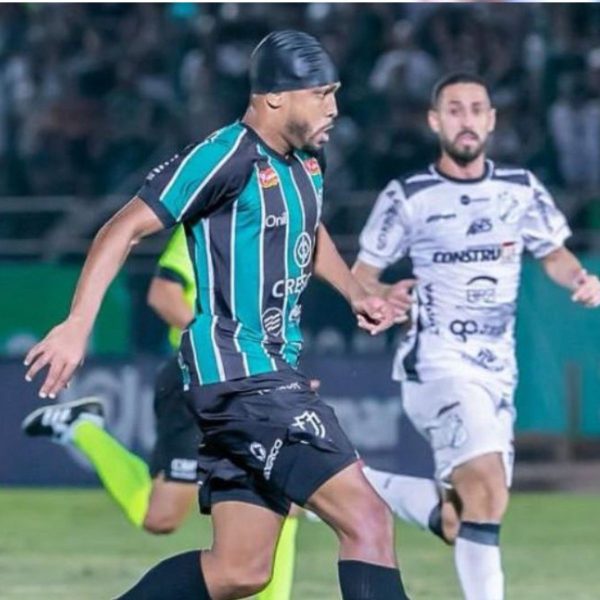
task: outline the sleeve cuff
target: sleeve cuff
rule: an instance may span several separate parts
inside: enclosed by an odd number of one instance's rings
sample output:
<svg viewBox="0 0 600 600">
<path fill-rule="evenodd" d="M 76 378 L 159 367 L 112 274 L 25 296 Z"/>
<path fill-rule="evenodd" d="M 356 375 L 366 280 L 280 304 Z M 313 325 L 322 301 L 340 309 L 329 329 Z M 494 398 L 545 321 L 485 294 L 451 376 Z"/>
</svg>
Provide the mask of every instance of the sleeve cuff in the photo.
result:
<svg viewBox="0 0 600 600">
<path fill-rule="evenodd" d="M 534 258 L 538 259 L 542 259 L 551 253 L 563 247 L 567 239 L 571 237 L 572 233 L 569 227 L 565 226 L 564 230 L 562 231 L 562 235 L 556 239 L 546 244 L 541 245 L 533 254 Z"/>
<path fill-rule="evenodd" d="M 187 282 L 185 278 L 178 272 L 168 267 L 164 266 L 159 266 L 156 271 L 155 277 L 177 283 L 185 288 Z"/>
<path fill-rule="evenodd" d="M 147 194 L 145 192 L 143 188 L 138 191 L 137 196 L 146 204 L 150 207 L 162 223 L 165 228 L 171 228 L 176 224 L 176 220 L 164 205 L 159 200 L 152 198 Z"/>
<path fill-rule="evenodd" d="M 370 266 L 375 267 L 380 269 L 384 269 L 389 266 L 390 262 L 385 259 L 375 255 L 365 249 L 361 249 L 358 254 L 357 259 L 366 264 Z"/>
</svg>

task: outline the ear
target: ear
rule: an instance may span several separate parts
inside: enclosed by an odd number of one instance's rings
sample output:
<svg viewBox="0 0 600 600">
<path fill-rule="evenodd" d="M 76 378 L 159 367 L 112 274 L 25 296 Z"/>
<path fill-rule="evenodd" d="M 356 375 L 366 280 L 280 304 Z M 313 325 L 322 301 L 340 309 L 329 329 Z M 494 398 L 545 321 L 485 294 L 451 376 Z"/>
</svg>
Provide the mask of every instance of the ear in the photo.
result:
<svg viewBox="0 0 600 600">
<path fill-rule="evenodd" d="M 283 97 L 282 93 L 268 93 L 265 97 L 266 102 L 269 107 L 275 109 L 280 108 L 283 102 Z"/>
<path fill-rule="evenodd" d="M 434 109 L 430 109 L 428 112 L 428 123 L 430 128 L 434 133 L 438 134 L 440 130 L 439 113 Z"/>
</svg>

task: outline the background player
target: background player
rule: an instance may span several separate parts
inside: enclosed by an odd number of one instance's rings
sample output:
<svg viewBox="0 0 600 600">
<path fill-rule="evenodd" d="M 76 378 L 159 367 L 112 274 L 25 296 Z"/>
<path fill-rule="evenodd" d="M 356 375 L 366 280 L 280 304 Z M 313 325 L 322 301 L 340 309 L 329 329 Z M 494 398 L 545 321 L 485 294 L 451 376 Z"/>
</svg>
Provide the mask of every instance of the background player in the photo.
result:
<svg viewBox="0 0 600 600">
<path fill-rule="evenodd" d="M 157 436 L 149 465 L 125 447 L 104 429 L 103 406 L 99 399 L 89 398 L 44 406 L 34 411 L 23 422 L 24 433 L 33 436 L 50 436 L 54 441 L 77 448 L 88 458 L 108 491 L 132 524 L 155 534 L 171 533 L 179 528 L 198 496 L 197 475 L 197 454 L 201 436 L 184 396 L 181 373 L 175 355 L 161 369 L 156 379 L 154 408 Z M 193 319 L 193 308 L 196 298 L 196 287 L 183 226 L 178 226 L 159 259 L 157 271 L 151 282 L 147 298 L 148 303 L 169 326 L 169 342 L 174 352 L 179 348 L 181 332 Z M 295 514 L 286 519 L 279 539 L 271 583 L 258 595 L 258 600 L 286 600 L 291 596 L 296 534 L 298 522 Z"/>
<path fill-rule="evenodd" d="M 251 100 L 243 120 L 226 127 L 151 172 L 137 196 L 100 230 L 87 257 L 68 319 L 53 329 L 26 357 L 28 380 L 47 365 L 49 369 L 39 394 L 53 396 L 64 387 L 83 358 L 86 342 L 106 289 L 137 239 L 178 222 L 184 222 L 198 285 L 199 309 L 181 344 L 183 372 L 204 437 L 198 464 L 205 477 L 201 489 L 201 506 L 212 514 L 214 538 L 211 550 L 187 552 L 167 559 L 148 572 L 124 598 L 211 598 L 215 600 L 245 597 L 263 588 L 270 577 L 273 550 L 291 501 L 308 506 L 335 530 L 340 542 L 339 575 L 343 598 L 399 600 L 406 598 L 396 563 L 391 515 L 363 476 L 354 451 L 330 408 L 311 392 L 307 379 L 294 369 L 301 347 L 300 296 L 313 272 L 339 290 L 350 303 L 360 326 L 375 334 L 392 325 L 394 314 L 388 303 L 367 294 L 350 273 L 320 221 L 323 181 L 317 156 L 337 115 L 335 94 L 339 86 L 337 72 L 330 58 L 315 39 L 301 32 L 285 31 L 267 35 L 251 57 Z"/>
<path fill-rule="evenodd" d="M 500 523 L 507 507 L 513 460 L 514 391 L 517 377 L 514 349 L 514 323 L 522 253 L 526 249 L 540 260 L 549 278 L 572 292 L 572 300 L 592 308 L 600 303 L 600 285 L 597 277 L 586 272 L 572 253 L 563 246 L 570 233 L 567 223 L 550 196 L 533 174 L 522 168 L 500 166 L 485 158 L 485 145 L 497 119 L 484 82 L 473 74 L 450 74 L 434 87 L 428 124 L 440 140 L 441 156 L 435 165 L 391 181 L 381 193 L 360 238 L 362 247 L 352 271 L 369 290 L 383 292 L 379 277 L 384 268 L 409 254 L 417 280 L 411 327 L 398 348 L 393 377 L 402 381 L 404 410 L 419 432 L 429 441 L 434 455 L 437 481 L 450 491 L 442 507 L 434 482 L 367 470 L 369 479 L 396 513 L 436 532 L 455 545 L 455 563 L 465 597 L 469 600 L 501 600 L 504 588 L 499 545 Z M 406 283 L 385 290 L 391 300 L 403 309 L 411 305 Z"/>
</svg>

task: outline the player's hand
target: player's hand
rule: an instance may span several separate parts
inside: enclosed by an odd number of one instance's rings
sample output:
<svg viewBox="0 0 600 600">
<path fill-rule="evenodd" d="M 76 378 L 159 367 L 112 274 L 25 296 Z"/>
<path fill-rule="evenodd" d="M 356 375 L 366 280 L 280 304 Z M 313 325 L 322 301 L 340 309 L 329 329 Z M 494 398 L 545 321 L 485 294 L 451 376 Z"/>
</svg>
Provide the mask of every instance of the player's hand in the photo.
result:
<svg viewBox="0 0 600 600">
<path fill-rule="evenodd" d="M 374 335 L 378 334 L 392 326 L 395 322 L 394 317 L 394 310 L 389 302 L 379 297 L 366 295 L 350 302 L 353 311 L 357 317 L 358 326 L 363 329 Z"/>
<path fill-rule="evenodd" d="M 82 326 L 78 323 L 67 319 L 49 332 L 46 337 L 34 346 L 28 353 L 24 361 L 25 366 L 29 367 L 25 376 L 26 381 L 32 381 L 38 372 L 47 366 L 48 370 L 43 384 L 40 389 L 39 394 L 41 398 L 55 398 L 58 392 L 67 386 L 75 370 L 83 361 L 87 339 L 87 334 Z"/>
<path fill-rule="evenodd" d="M 389 287 L 386 298 L 394 310 L 394 317 L 395 323 L 401 323 L 406 322 L 409 318 L 409 312 L 413 302 L 411 294 L 412 289 L 417 282 L 417 279 L 404 279 L 406 280 L 401 280 Z"/>
<path fill-rule="evenodd" d="M 321 381 L 318 379 L 311 378 L 310 381 L 310 390 L 314 392 L 316 392 L 320 389 L 321 385 Z"/>
<path fill-rule="evenodd" d="M 582 270 L 575 283 L 575 291 L 572 296 L 572 301 L 580 303 L 589 308 L 600 306 L 600 279 L 595 275 L 589 275 L 586 270 Z"/>
</svg>

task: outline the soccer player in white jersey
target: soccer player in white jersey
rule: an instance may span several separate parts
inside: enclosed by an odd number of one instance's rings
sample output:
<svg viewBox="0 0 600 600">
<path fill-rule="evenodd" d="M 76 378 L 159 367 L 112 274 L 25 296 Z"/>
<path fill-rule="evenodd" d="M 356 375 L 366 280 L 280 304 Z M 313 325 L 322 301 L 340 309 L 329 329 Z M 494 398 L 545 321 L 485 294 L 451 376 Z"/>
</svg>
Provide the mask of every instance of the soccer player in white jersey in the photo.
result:
<svg viewBox="0 0 600 600">
<path fill-rule="evenodd" d="M 563 246 L 570 233 L 567 222 L 542 184 L 526 169 L 500 166 L 485 158 L 485 145 L 497 118 L 484 82 L 476 76 L 458 73 L 443 78 L 434 89 L 427 122 L 439 139 L 441 150 L 439 161 L 421 171 L 392 180 L 380 194 L 360 238 L 360 252 L 352 271 L 369 289 L 383 291 L 379 278 L 381 271 L 407 254 L 412 260 L 415 280 L 384 288 L 389 298 L 401 309 L 410 307 L 410 327 L 397 349 L 393 377 L 402 382 L 404 410 L 416 428 L 429 442 L 434 456 L 436 482 L 367 470 L 369 479 L 397 515 L 432 530 L 454 546 L 455 565 L 466 600 L 501 600 L 505 594 L 499 542 L 500 524 L 507 507 L 512 473 L 514 404 L 513 395 L 517 378 L 514 347 L 514 323 L 522 255 L 525 249 L 538 259 L 551 280 L 571 291 L 571 300 L 593 308 L 600 303 L 599 278 L 586 272 L 575 256 Z M 412 307 L 408 286 L 414 283 Z"/>
</svg>

